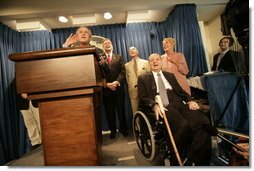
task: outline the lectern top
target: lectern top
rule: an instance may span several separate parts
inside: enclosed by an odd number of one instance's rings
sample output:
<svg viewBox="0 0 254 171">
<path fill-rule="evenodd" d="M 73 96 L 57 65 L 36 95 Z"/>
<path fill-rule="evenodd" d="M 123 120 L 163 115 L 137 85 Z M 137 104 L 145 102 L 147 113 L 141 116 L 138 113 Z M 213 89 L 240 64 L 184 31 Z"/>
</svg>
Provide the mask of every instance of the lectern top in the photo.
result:
<svg viewBox="0 0 254 171">
<path fill-rule="evenodd" d="M 96 53 L 96 47 L 84 48 L 78 47 L 76 48 L 63 48 L 51 50 L 41 51 L 26 52 L 20 53 L 14 53 L 9 55 L 9 59 L 12 61 L 16 62 L 21 61 L 33 60 L 40 59 L 53 58 L 65 56 L 70 56 L 87 54 Z M 98 55 L 99 54 L 95 55 L 97 57 Z"/>
</svg>

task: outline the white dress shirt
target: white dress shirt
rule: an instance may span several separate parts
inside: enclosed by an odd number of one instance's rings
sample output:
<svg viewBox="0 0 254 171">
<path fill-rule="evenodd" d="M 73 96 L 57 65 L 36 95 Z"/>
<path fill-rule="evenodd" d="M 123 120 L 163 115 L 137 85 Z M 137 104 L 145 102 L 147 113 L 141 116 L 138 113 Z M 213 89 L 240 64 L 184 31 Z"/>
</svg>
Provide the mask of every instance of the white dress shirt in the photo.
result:
<svg viewBox="0 0 254 171">
<path fill-rule="evenodd" d="M 166 89 L 172 90 L 172 87 L 163 74 L 162 71 L 158 72 L 161 74 L 161 77 L 165 86 Z M 157 90 L 157 94 L 159 92 L 158 79 L 157 72 L 152 71 L 153 75 L 155 79 Z"/>
</svg>

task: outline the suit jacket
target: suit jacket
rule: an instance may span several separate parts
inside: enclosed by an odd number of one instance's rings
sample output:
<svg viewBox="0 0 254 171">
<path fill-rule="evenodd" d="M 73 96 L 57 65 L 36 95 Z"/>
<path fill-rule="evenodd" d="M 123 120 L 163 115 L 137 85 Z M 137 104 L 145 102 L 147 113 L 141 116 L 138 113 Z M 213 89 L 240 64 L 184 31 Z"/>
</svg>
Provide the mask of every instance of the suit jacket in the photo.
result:
<svg viewBox="0 0 254 171">
<path fill-rule="evenodd" d="M 157 89 L 155 80 L 153 75 L 152 72 L 149 72 L 145 74 L 138 77 L 138 96 L 140 101 L 140 105 L 146 107 L 148 107 L 152 109 L 156 103 L 155 101 L 155 97 L 157 94 Z M 169 105 L 178 104 L 180 103 L 183 104 L 182 101 L 183 101 L 187 102 L 193 100 L 193 97 L 192 97 L 182 89 L 175 77 L 174 74 L 167 72 L 163 72 L 163 74 L 169 83 L 172 87 L 172 92 L 176 95 L 174 99 L 174 102 L 168 102 L 171 104 Z"/>
<path fill-rule="evenodd" d="M 132 98 L 137 98 L 137 77 L 134 70 L 134 60 L 132 60 L 125 64 L 126 74 L 126 79 L 128 86 L 129 97 Z M 150 66 L 148 61 L 143 59 L 138 58 L 137 60 L 138 72 L 138 76 L 139 76 L 146 73 L 146 72 L 150 71 Z"/>
<path fill-rule="evenodd" d="M 106 56 L 105 52 L 101 49 L 94 46 L 91 47 L 95 47 L 95 52 L 97 55 L 96 54 L 96 59 L 98 62 L 102 59 L 99 58 L 101 57 L 105 58 L 103 59 L 106 60 Z M 106 63 L 101 64 L 103 65 L 99 65 L 103 74 L 104 77 L 105 75 L 105 74 L 110 72 L 109 65 Z"/>
<path fill-rule="evenodd" d="M 106 82 L 108 83 L 109 82 L 117 81 L 119 82 L 121 86 L 118 86 L 115 92 L 118 94 L 124 94 L 125 74 L 125 63 L 123 57 L 117 54 L 113 54 L 112 57 L 111 64 L 107 65 L 109 66 L 109 70 L 110 72 L 105 73 Z M 107 95 L 113 93 L 113 91 L 112 90 L 108 88 L 104 88 L 104 90 L 103 95 Z"/>
<path fill-rule="evenodd" d="M 238 55 L 237 52 L 230 50 L 228 50 L 223 57 L 218 67 L 218 71 L 219 70 L 223 69 L 221 70 L 228 72 L 236 72 L 237 70 L 237 63 L 233 62 L 237 60 L 236 58 L 237 58 Z M 216 71 L 216 67 L 217 63 L 220 53 L 219 53 L 215 55 L 213 59 L 213 66 L 212 66 L 211 70 Z M 233 59 L 234 57 L 235 59 Z"/>
<path fill-rule="evenodd" d="M 165 71 L 169 72 L 174 74 L 177 80 L 182 87 L 187 93 L 191 94 L 190 86 L 189 85 L 187 81 L 186 76 L 189 72 L 189 70 L 183 53 L 180 53 L 174 52 L 169 55 L 165 54 L 161 56 L 162 60 L 162 70 Z M 172 61 L 168 59 L 170 58 L 175 61 L 175 63 L 171 62 Z M 177 64 L 177 65 L 175 64 L 176 62 Z"/>
</svg>

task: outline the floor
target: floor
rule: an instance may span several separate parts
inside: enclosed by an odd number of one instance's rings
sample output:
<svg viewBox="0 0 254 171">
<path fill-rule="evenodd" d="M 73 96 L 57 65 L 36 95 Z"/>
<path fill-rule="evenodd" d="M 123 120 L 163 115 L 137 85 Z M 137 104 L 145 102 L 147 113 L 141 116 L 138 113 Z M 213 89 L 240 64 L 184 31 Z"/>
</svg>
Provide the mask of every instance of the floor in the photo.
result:
<svg viewBox="0 0 254 171">
<path fill-rule="evenodd" d="M 102 137 L 102 161 L 101 165 L 104 166 L 152 166 L 152 164 L 146 161 L 141 154 L 132 135 L 126 136 L 128 137 L 123 137 L 121 133 L 116 134 L 116 138 L 114 139 L 109 139 L 109 134 L 105 133 L 104 133 Z M 8 166 L 44 166 L 43 153 L 42 148 L 41 146 L 36 149 L 29 152 L 19 159 L 16 160 L 9 163 Z"/>
<path fill-rule="evenodd" d="M 156 164 L 145 160 L 140 151 L 134 139 L 132 134 L 126 137 L 123 137 L 122 134 L 118 133 L 116 134 L 116 138 L 114 139 L 109 139 L 109 135 L 108 133 L 104 133 L 102 137 L 102 161 L 101 166 L 117 166 L 122 167 L 126 166 L 133 167 L 156 166 Z M 7 166 L 11 167 L 14 166 L 34 166 L 32 167 L 40 166 L 44 166 L 44 163 L 42 147 L 41 146 L 36 149 L 29 152 L 19 159 L 18 159 L 7 164 Z M 227 161 L 217 158 L 213 158 L 210 163 L 210 167 L 219 166 L 225 166 L 228 164 L 222 162 L 227 162 Z M 164 164 L 167 166 L 167 163 Z"/>
</svg>

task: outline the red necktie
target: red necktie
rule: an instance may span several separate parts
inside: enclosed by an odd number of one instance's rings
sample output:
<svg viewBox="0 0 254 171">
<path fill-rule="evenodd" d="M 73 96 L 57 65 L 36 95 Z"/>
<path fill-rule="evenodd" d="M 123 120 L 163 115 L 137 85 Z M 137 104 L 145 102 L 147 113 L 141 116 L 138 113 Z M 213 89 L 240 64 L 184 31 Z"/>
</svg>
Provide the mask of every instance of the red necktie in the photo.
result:
<svg viewBox="0 0 254 171">
<path fill-rule="evenodd" d="M 108 64 L 111 64 L 111 59 L 109 53 L 107 58 Z"/>
</svg>

